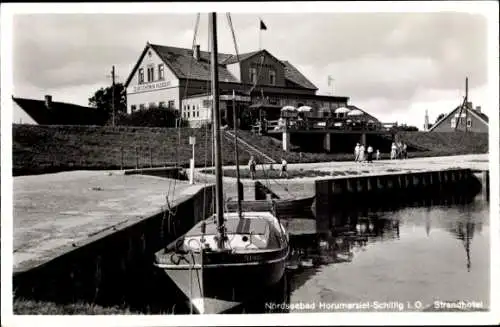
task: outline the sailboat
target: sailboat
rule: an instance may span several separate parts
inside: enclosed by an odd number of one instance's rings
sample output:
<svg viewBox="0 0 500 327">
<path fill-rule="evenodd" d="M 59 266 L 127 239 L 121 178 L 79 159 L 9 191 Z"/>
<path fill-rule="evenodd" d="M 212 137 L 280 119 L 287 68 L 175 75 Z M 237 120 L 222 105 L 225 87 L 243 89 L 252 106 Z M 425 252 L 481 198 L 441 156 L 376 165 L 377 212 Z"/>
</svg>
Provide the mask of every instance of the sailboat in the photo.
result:
<svg viewBox="0 0 500 327">
<path fill-rule="evenodd" d="M 244 211 L 240 209 L 236 212 L 224 212 L 223 194 L 219 100 L 219 86 L 217 57 L 217 32 L 216 13 L 209 13 L 211 32 L 211 82 L 213 106 L 213 135 L 215 158 L 215 172 L 216 178 L 215 187 L 216 199 L 215 214 L 197 223 L 184 235 L 178 238 L 156 253 L 154 265 L 163 270 L 189 299 L 192 307 L 200 314 L 213 313 L 221 313 L 237 306 L 252 297 L 256 291 L 263 292 L 266 287 L 271 287 L 282 281 L 285 275 L 286 260 L 289 253 L 289 241 L 288 234 L 278 218 L 269 211 Z"/>
</svg>

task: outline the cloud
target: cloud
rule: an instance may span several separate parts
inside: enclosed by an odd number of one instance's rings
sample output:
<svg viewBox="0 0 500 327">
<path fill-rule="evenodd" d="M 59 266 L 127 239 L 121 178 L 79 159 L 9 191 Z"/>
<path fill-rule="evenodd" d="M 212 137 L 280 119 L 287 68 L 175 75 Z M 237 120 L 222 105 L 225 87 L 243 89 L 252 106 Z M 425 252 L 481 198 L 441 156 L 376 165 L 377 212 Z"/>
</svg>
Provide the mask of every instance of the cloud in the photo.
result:
<svg viewBox="0 0 500 327">
<path fill-rule="evenodd" d="M 277 13 L 247 14 L 231 14 L 240 54 L 258 49 L 260 34 L 263 47 L 280 59 L 289 61 L 302 71 L 324 94 L 333 91 L 327 84 L 328 75 L 334 76 L 334 94 L 349 96 L 355 105 L 365 104 L 381 115 L 403 117 L 423 95 L 427 101 L 440 103 L 440 96 L 454 94 L 454 99 L 463 88 L 465 76 L 470 76 L 470 90 L 484 87 L 486 83 L 487 64 L 486 57 L 486 18 L 480 15 L 452 12 L 434 13 L 347 13 L 283 14 Z M 34 92 L 38 89 L 64 94 L 70 91 L 80 95 L 79 103 L 86 104 L 88 98 L 95 90 L 90 87 L 108 85 L 111 66 L 115 65 L 119 81 L 125 80 L 147 42 L 190 48 L 193 41 L 196 13 L 188 14 L 60 14 L 18 15 L 14 17 L 14 85 L 18 91 Z M 218 19 L 219 51 L 234 54 L 234 43 L 225 15 L 219 14 Z M 208 48 L 208 17 L 202 13 L 199 20 L 197 42 L 203 50 Z M 266 23 L 268 30 L 259 32 L 259 17 Z M 31 93 L 21 94 L 29 97 Z"/>
</svg>

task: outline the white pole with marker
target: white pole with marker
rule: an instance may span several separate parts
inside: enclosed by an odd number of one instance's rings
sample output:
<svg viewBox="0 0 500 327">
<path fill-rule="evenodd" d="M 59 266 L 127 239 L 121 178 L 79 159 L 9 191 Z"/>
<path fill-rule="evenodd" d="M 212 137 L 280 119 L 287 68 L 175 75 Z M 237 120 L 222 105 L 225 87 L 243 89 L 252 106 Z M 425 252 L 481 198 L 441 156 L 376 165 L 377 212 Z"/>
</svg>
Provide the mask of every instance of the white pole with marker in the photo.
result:
<svg viewBox="0 0 500 327">
<path fill-rule="evenodd" d="M 190 160 L 190 171 L 189 182 L 190 184 L 194 184 L 194 179 L 195 161 L 195 149 L 196 139 L 194 136 L 190 136 L 189 139 L 189 144 L 192 145 L 192 157 Z"/>
</svg>

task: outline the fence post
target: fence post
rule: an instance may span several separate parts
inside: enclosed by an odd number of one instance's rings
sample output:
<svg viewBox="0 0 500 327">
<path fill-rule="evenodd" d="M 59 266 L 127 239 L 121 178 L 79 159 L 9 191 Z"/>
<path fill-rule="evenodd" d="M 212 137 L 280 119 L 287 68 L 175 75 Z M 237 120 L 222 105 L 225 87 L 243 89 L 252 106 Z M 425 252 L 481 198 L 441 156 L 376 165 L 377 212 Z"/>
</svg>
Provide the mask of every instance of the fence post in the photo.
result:
<svg viewBox="0 0 500 327">
<path fill-rule="evenodd" d="M 135 149 L 136 161 L 136 169 L 140 168 L 139 167 L 139 157 L 138 152 L 138 148 L 136 145 Z"/>
<path fill-rule="evenodd" d="M 164 162 L 164 167 L 167 167 L 167 160 L 168 156 L 167 149 L 167 143 L 165 143 L 164 150 L 165 155 Z"/>
<path fill-rule="evenodd" d="M 124 162 L 123 163 L 124 159 L 123 147 L 121 147 L 120 150 L 121 159 L 120 160 L 120 170 L 123 170 Z"/>
<path fill-rule="evenodd" d="M 149 150 L 150 162 L 150 168 L 154 167 L 153 166 L 153 163 L 152 150 L 151 146 L 149 146 Z"/>
</svg>

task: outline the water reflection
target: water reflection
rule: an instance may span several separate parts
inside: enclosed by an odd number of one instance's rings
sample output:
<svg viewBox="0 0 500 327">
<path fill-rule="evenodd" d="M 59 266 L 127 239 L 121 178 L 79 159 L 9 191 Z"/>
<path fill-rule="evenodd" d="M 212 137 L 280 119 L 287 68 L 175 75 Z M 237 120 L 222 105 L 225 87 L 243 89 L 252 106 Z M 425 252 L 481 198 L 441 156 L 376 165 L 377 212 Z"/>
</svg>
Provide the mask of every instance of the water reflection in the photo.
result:
<svg viewBox="0 0 500 327">
<path fill-rule="evenodd" d="M 288 267 L 291 272 L 291 301 L 309 301 L 321 299 L 379 299 L 420 300 L 425 298 L 430 304 L 434 298 L 455 300 L 459 299 L 482 300 L 487 306 L 489 295 L 489 261 L 488 257 L 489 245 L 488 233 L 480 234 L 488 224 L 489 211 L 488 203 L 480 197 L 457 197 L 430 201 L 392 210 L 385 207 L 344 208 L 333 213 L 330 230 L 314 231 L 315 220 L 309 219 L 289 219 L 285 223 L 289 229 L 292 249 Z M 476 266 L 473 270 L 472 257 L 476 258 Z M 370 278 L 374 278 L 378 284 L 376 288 Z M 357 282 L 352 285 L 351 278 L 356 278 Z"/>
</svg>

